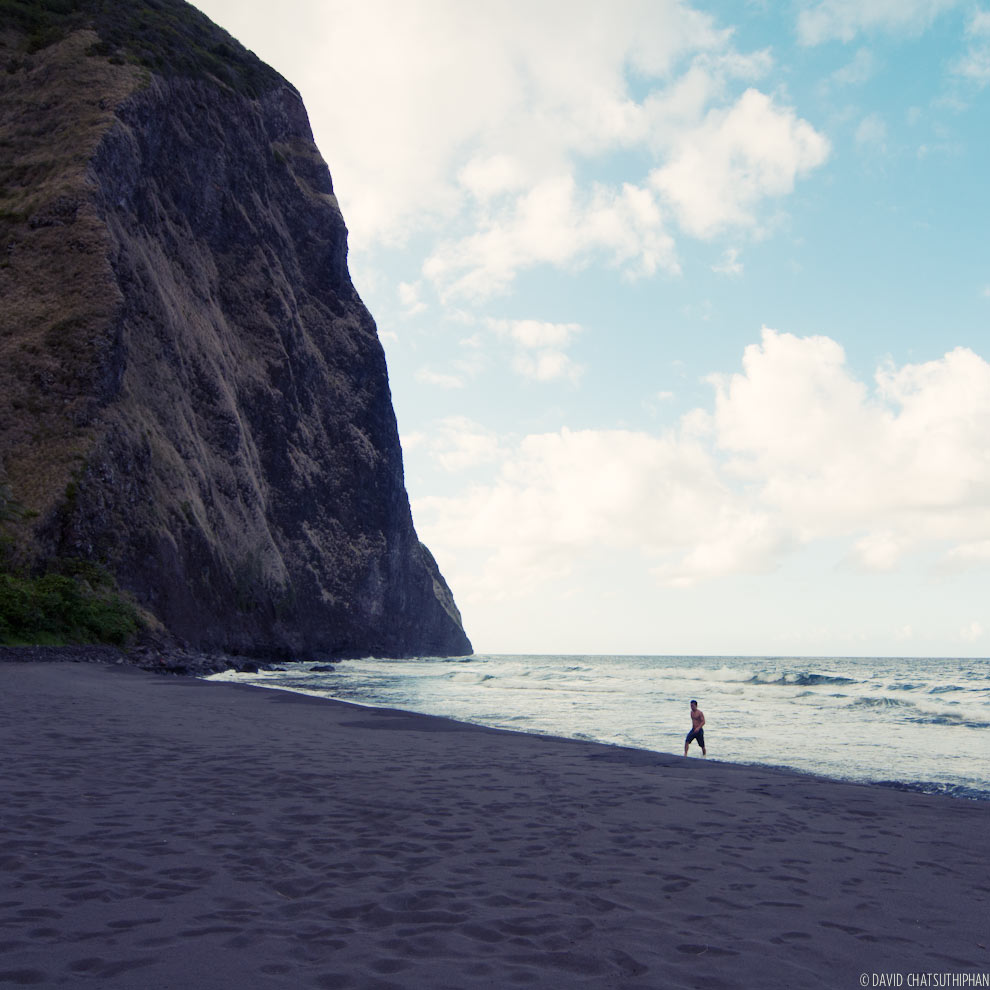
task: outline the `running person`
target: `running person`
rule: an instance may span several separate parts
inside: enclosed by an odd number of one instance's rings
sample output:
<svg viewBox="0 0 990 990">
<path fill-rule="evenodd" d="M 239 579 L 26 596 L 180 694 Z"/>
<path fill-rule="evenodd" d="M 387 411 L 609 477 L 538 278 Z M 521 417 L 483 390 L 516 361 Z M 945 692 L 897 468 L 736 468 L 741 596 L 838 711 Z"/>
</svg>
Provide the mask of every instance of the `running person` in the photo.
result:
<svg viewBox="0 0 990 990">
<path fill-rule="evenodd" d="M 692 729 L 685 738 L 684 755 L 687 756 L 690 743 L 695 740 L 702 748 L 703 755 L 707 755 L 705 744 L 703 728 L 705 724 L 705 717 L 703 713 L 699 708 L 696 700 L 691 700 L 690 704 L 691 710 Z"/>
</svg>

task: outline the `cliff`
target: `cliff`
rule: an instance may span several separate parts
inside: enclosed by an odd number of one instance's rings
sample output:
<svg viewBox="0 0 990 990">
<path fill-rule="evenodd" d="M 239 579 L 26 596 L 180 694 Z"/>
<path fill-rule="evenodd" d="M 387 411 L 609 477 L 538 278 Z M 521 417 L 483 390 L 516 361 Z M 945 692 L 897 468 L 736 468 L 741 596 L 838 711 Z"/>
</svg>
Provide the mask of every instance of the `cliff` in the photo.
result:
<svg viewBox="0 0 990 990">
<path fill-rule="evenodd" d="M 198 648 L 261 654 L 461 655 L 472 652 L 451 593 L 412 525 L 384 357 L 374 322 L 355 291 L 347 270 L 347 231 L 299 95 L 292 86 L 182 0 L 40 0 L 0 0 L 0 380 L 0 477 L 32 515 L 18 525 L 15 553 L 35 570 L 65 558 L 100 562 L 164 632 Z"/>
</svg>

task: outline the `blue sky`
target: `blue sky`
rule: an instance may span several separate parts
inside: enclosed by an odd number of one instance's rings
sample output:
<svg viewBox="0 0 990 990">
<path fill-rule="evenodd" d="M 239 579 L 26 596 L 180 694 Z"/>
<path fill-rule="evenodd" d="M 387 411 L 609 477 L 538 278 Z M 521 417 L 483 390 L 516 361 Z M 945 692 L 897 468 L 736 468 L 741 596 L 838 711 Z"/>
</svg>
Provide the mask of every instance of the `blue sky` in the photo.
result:
<svg viewBox="0 0 990 990">
<path fill-rule="evenodd" d="M 478 652 L 985 656 L 990 650 L 990 182 L 990 6 L 946 0 L 797 0 L 793 2 L 527 1 L 470 5 L 448 0 L 284 0 L 200 0 L 197 5 L 300 88 L 349 230 L 351 276 L 377 321 L 387 356 L 415 524 L 448 578 Z"/>
</svg>

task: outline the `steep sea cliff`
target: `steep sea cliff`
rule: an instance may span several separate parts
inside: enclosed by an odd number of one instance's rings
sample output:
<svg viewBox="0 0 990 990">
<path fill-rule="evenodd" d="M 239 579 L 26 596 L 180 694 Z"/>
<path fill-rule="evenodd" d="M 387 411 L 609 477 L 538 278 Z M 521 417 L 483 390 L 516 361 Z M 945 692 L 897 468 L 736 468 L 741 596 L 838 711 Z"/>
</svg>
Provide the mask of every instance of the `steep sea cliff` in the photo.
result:
<svg viewBox="0 0 990 990">
<path fill-rule="evenodd" d="M 10 18 L 0 34 L 5 71 L 0 79 L 0 282 L 0 478 L 32 515 L 19 524 L 13 555 L 23 565 L 39 568 L 58 558 L 100 562 L 139 604 L 153 629 L 197 648 L 256 654 L 465 654 L 472 651 L 450 591 L 412 524 L 385 362 L 374 322 L 355 291 L 347 270 L 347 231 L 298 92 L 188 5 L 177 0 L 109 5 L 82 0 L 74 4 L 38 4 L 38 20 Z"/>
</svg>

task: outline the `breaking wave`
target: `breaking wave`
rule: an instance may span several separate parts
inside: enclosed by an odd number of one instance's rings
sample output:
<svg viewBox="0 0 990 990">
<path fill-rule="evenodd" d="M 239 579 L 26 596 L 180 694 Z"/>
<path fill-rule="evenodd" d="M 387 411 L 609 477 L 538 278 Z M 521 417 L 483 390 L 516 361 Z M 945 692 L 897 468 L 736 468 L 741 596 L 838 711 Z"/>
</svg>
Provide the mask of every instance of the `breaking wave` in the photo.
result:
<svg viewBox="0 0 990 990">
<path fill-rule="evenodd" d="M 961 727 L 976 729 L 985 729 L 990 728 L 990 722 L 969 720 L 964 716 L 952 714 L 929 714 L 919 713 L 910 717 L 910 721 L 916 724 Z"/>
<path fill-rule="evenodd" d="M 861 697 L 849 703 L 846 707 L 851 708 L 870 708 L 874 709 L 915 707 L 916 703 L 910 700 L 885 697 Z"/>
<path fill-rule="evenodd" d="M 809 687 L 827 685 L 845 685 L 858 683 L 855 679 L 841 676 L 803 672 L 801 673 L 788 673 L 772 678 L 757 674 L 750 679 L 747 683 L 770 686 L 784 685 L 789 686 Z"/>
</svg>

